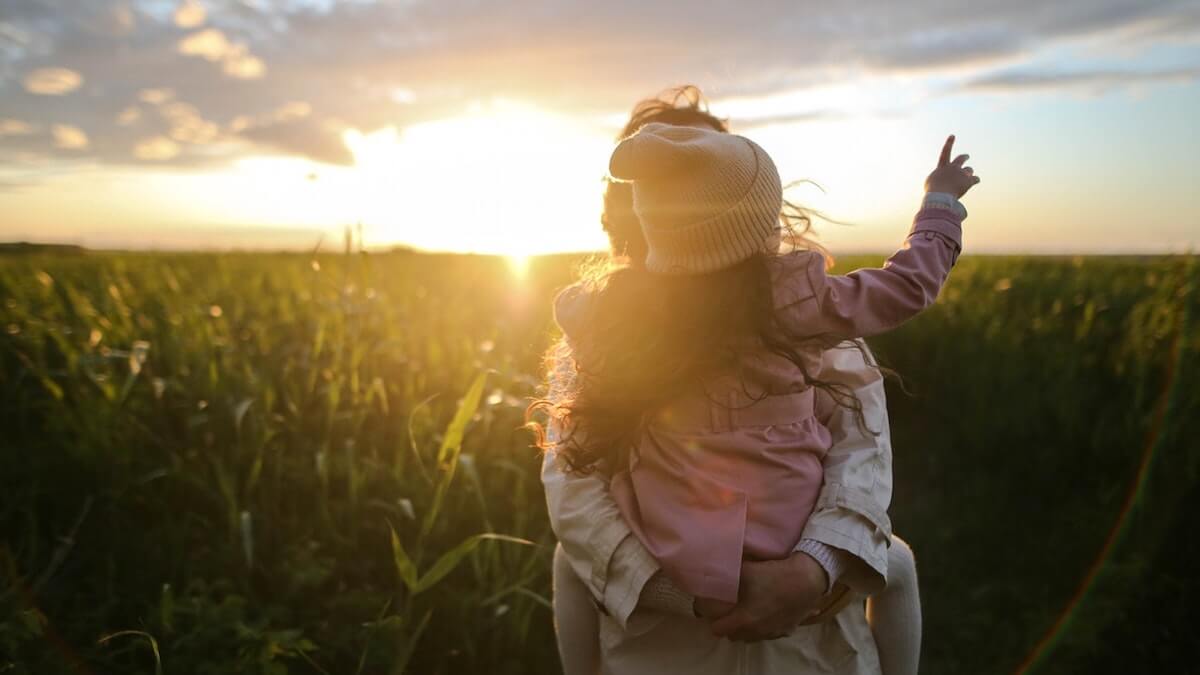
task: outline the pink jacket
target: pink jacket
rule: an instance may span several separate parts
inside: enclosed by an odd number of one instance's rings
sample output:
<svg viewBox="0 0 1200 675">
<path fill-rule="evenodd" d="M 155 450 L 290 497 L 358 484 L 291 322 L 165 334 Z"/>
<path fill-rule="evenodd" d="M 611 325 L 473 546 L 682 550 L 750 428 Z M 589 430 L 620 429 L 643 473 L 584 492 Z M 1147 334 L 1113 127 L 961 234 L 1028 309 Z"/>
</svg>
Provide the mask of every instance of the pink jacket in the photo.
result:
<svg viewBox="0 0 1200 675">
<path fill-rule="evenodd" d="M 736 603 L 742 559 L 779 559 L 793 552 L 822 485 L 822 459 L 830 445 L 830 433 L 822 422 L 831 410 L 827 399 L 818 398 L 794 363 L 772 354 L 761 354 L 747 360 L 741 381 L 726 376 L 672 402 L 655 414 L 632 455 L 629 469 L 614 474 L 611 489 L 625 520 L 664 570 L 681 588 L 696 596 Z M 807 250 L 772 258 L 776 312 L 797 332 L 846 339 L 875 335 L 896 327 L 934 302 L 961 249 L 961 216 L 947 209 L 925 208 L 918 213 L 904 246 L 879 269 L 860 270 L 843 276 L 827 275 L 822 255 Z M 556 314 L 569 341 L 587 296 L 574 287 L 556 300 Z M 805 357 L 807 371 L 819 378 L 821 354 L 816 349 Z"/>
</svg>

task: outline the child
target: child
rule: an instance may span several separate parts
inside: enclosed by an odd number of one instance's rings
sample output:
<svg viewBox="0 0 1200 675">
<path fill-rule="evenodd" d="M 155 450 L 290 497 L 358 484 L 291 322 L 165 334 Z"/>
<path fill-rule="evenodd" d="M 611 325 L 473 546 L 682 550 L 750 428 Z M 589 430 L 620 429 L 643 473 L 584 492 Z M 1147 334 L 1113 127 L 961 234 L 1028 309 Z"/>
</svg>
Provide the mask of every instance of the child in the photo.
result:
<svg viewBox="0 0 1200 675">
<path fill-rule="evenodd" d="M 951 136 L 927 184 L 930 193 L 905 245 L 883 268 L 830 277 L 821 253 L 801 250 L 779 255 L 782 186 L 770 156 L 746 138 L 690 127 L 649 124 L 619 144 L 610 161 L 610 174 L 633 183 L 634 205 L 649 247 L 644 268 L 619 268 L 590 283 L 570 287 L 556 299 L 556 317 L 571 348 L 577 371 L 573 390 L 552 407 L 564 432 L 555 449 L 574 471 L 602 470 L 612 476 L 611 489 L 625 519 L 674 584 L 696 598 L 695 607 L 706 616 L 728 610 L 736 601 L 742 559 L 781 559 L 793 551 L 822 483 L 821 459 L 831 443 L 819 399 L 856 410 L 857 400 L 840 385 L 820 379 L 821 351 L 840 342 L 892 329 L 933 303 L 960 250 L 962 210 L 956 199 L 978 182 L 962 156 L 950 163 Z M 873 611 L 885 621 L 896 612 Z"/>
</svg>

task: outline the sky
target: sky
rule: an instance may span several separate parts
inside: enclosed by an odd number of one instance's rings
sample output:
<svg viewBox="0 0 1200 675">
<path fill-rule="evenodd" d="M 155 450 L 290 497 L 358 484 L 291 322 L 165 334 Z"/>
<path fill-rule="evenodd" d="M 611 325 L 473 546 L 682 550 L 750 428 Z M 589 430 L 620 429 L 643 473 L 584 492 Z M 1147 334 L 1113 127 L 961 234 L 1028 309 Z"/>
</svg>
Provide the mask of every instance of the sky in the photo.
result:
<svg viewBox="0 0 1200 675">
<path fill-rule="evenodd" d="M 527 255 L 603 248 L 599 219 L 601 183 L 616 136 L 635 101 L 674 85 L 693 83 L 707 94 L 712 111 L 772 154 L 785 181 L 808 179 L 789 195 L 839 222 L 817 222 L 820 240 L 835 252 L 885 251 L 901 242 L 944 137 L 952 132 L 983 182 L 966 196 L 965 251 L 984 253 L 1115 253 L 1196 252 L 1200 239 L 1200 1 L 1064 0 L 814 2 L 791 0 L 726 2 L 377 0 L 0 0 L 0 241 L 62 242 L 100 248 L 307 249 L 340 245 L 344 227 L 361 224 L 366 246 Z"/>
</svg>

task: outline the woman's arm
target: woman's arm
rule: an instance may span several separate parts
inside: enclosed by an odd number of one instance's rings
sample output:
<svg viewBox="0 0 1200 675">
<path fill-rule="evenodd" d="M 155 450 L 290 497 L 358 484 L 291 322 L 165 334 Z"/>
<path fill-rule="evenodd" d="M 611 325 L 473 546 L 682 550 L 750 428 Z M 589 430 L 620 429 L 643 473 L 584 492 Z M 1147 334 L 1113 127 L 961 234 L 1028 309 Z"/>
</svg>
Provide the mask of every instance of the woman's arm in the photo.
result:
<svg viewBox="0 0 1200 675">
<path fill-rule="evenodd" d="M 661 567 L 632 533 L 621 515 L 604 479 L 596 475 L 580 476 L 569 473 L 552 452 L 547 452 L 543 462 L 542 473 L 551 525 L 573 570 L 589 589 L 599 605 L 623 627 L 638 604 L 639 596 L 647 582 Z"/>
<path fill-rule="evenodd" d="M 887 572 L 887 548 L 890 544 L 891 524 L 887 513 L 892 493 L 892 454 L 889 423 L 882 374 L 875 366 L 865 343 L 859 341 L 862 351 L 850 341 L 823 353 L 822 378 L 850 386 L 861 403 L 867 429 L 861 429 L 854 411 L 835 406 L 826 422 L 834 441 L 823 462 L 824 483 L 815 508 L 804 530 L 798 550 L 809 552 L 820 561 L 822 557 L 813 551 L 813 544 L 819 544 L 850 555 L 840 557 L 835 568 L 841 576 L 830 581 L 841 581 L 855 590 L 870 594 L 883 588 Z"/>
<path fill-rule="evenodd" d="M 562 545 L 565 556 L 576 574 L 588 587 L 599 606 L 624 628 L 637 605 L 646 583 L 659 571 L 660 566 L 631 531 L 609 491 L 609 484 L 604 476 L 597 474 L 581 475 L 570 473 L 557 454 L 550 450 L 544 457 L 541 475 L 552 529 Z M 550 378 L 548 399 L 557 400 L 573 378 L 569 348 L 560 341 Z M 552 422 L 546 432 L 552 445 L 560 431 Z"/>
</svg>

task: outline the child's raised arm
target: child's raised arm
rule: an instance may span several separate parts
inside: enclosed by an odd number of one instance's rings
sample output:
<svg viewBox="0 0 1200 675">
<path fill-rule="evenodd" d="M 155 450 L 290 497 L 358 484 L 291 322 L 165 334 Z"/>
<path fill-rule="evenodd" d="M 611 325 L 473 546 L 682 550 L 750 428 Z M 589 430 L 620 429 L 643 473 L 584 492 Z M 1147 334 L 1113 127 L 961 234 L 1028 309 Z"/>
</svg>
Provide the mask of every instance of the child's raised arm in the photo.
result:
<svg viewBox="0 0 1200 675">
<path fill-rule="evenodd" d="M 804 278 L 785 277 L 779 280 L 777 305 L 787 323 L 797 332 L 808 335 L 823 334 L 838 338 L 866 337 L 892 329 L 921 312 L 935 301 L 961 249 L 961 224 L 967 213 L 956 200 L 979 181 L 972 168 L 963 166 L 967 154 L 950 160 L 954 137 L 950 135 L 942 149 L 937 166 L 926 180 L 927 194 L 903 247 L 889 258 L 882 268 L 860 270 L 844 275 L 827 275 L 822 255 L 812 253 L 799 259 Z"/>
</svg>

